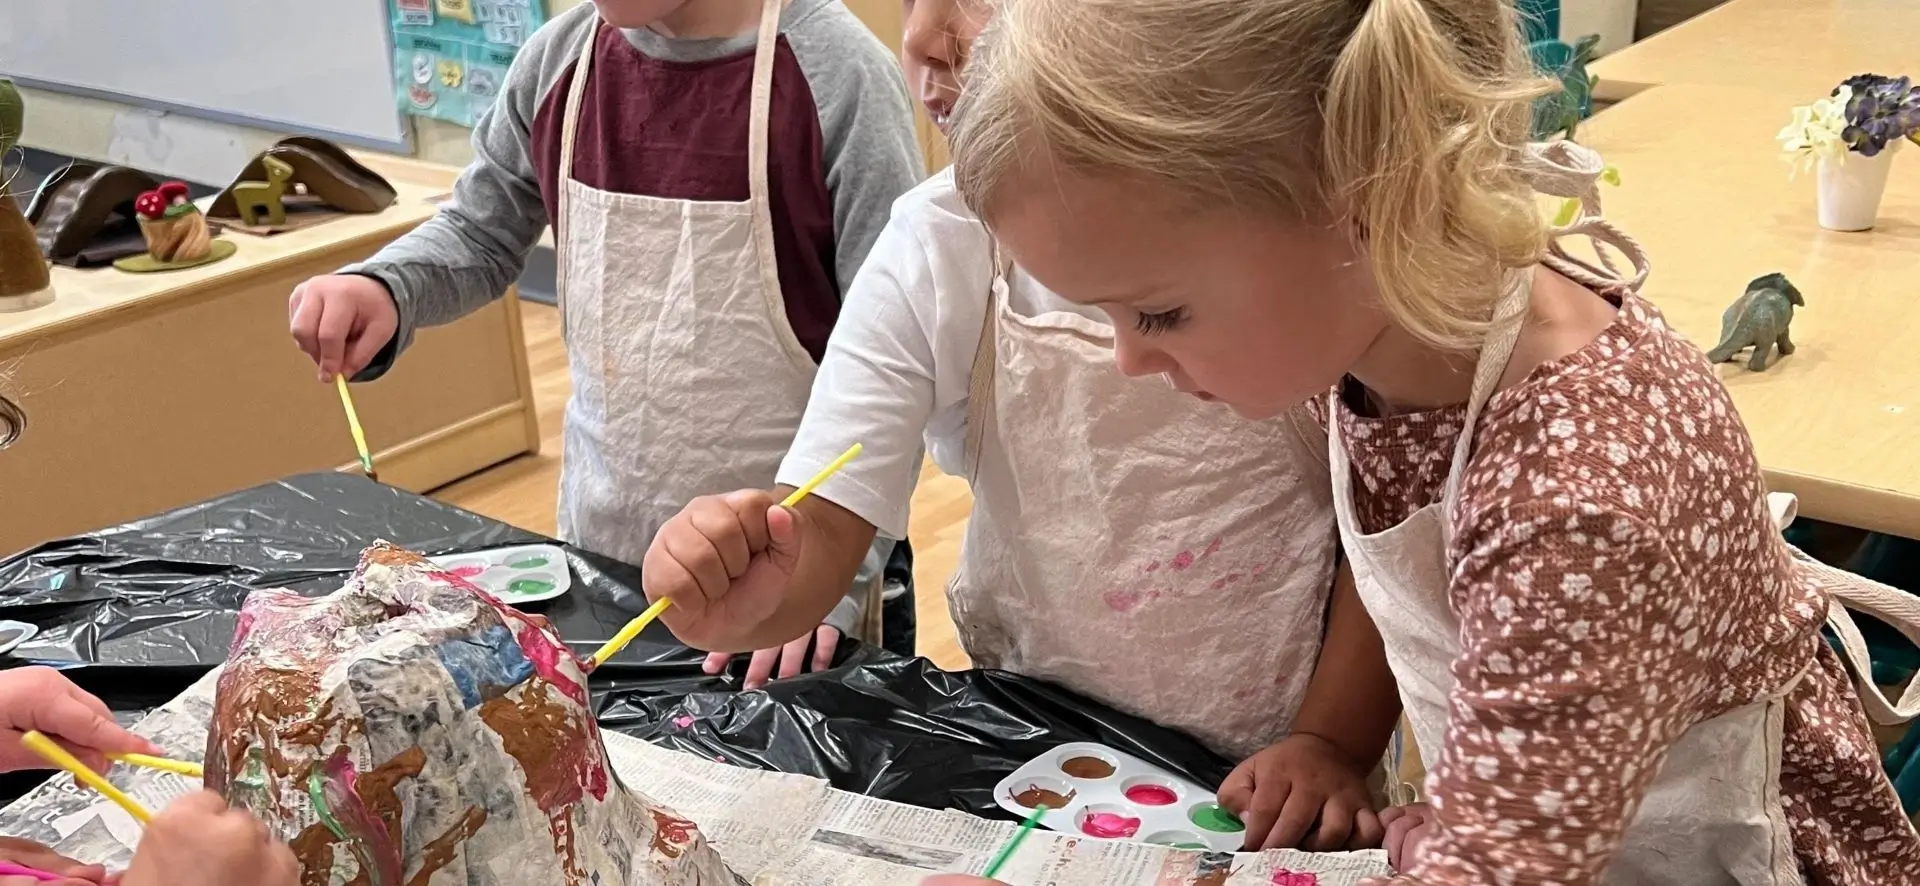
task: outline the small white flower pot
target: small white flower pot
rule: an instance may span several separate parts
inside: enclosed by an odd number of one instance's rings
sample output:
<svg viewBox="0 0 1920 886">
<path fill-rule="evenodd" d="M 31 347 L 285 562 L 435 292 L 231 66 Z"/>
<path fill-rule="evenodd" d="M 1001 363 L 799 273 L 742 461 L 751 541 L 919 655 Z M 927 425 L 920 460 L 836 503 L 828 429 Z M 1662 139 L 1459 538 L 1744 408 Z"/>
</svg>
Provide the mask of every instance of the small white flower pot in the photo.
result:
<svg viewBox="0 0 1920 886">
<path fill-rule="evenodd" d="M 1850 151 L 1841 159 L 1821 158 L 1818 163 L 1818 223 L 1825 229 L 1845 232 L 1869 230 L 1873 227 L 1887 182 L 1893 157 L 1900 145 L 1897 141 L 1871 158 Z"/>
</svg>

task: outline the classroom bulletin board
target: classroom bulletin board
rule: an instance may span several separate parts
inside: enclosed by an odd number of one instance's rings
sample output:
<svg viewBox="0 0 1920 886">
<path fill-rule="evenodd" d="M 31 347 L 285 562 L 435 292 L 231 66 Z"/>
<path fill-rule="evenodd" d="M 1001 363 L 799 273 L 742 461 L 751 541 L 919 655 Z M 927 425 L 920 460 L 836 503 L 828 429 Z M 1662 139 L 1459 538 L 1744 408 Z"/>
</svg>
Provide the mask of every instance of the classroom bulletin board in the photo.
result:
<svg viewBox="0 0 1920 886">
<path fill-rule="evenodd" d="M 516 52 L 545 20 L 543 0 L 389 0 L 394 48 L 393 69 L 396 98 L 402 111 L 471 127 L 499 93 Z"/>
</svg>

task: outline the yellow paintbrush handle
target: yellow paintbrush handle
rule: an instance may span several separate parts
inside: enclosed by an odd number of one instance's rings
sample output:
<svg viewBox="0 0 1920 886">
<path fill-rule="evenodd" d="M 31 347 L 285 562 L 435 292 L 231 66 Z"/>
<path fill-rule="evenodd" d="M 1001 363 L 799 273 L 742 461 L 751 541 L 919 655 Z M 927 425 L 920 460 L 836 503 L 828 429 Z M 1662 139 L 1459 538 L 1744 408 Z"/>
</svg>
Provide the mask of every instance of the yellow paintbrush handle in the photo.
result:
<svg viewBox="0 0 1920 886">
<path fill-rule="evenodd" d="M 78 780 L 120 806 L 140 823 L 144 824 L 151 819 L 151 814 L 136 801 L 121 791 L 43 734 L 36 731 L 29 731 L 22 736 L 21 744 L 53 765 L 69 772 Z"/>
<path fill-rule="evenodd" d="M 651 605 L 640 615 L 628 623 L 611 639 L 592 655 L 591 659 L 595 667 L 603 664 L 631 642 L 634 638 L 671 605 L 670 598 L 662 598 Z M 816 488 L 840 470 L 863 450 L 862 444 L 856 443 L 792 493 L 781 502 L 782 507 L 793 507 L 806 497 Z"/>
<path fill-rule="evenodd" d="M 595 667 L 603 664 L 627 645 L 653 621 L 672 604 L 669 598 L 662 598 L 651 605 L 640 615 L 629 622 L 611 639 L 592 655 L 592 660 Z"/>
<path fill-rule="evenodd" d="M 356 446 L 357 452 L 365 466 L 370 470 L 372 461 L 362 426 L 350 394 L 346 377 L 342 375 L 336 375 L 336 386 L 349 423 L 350 431 Z"/>
<path fill-rule="evenodd" d="M 204 778 L 204 770 L 201 764 L 135 753 L 109 755 L 110 759 L 130 765 L 174 773 L 195 778 Z"/>
<path fill-rule="evenodd" d="M 856 443 L 792 493 L 781 502 L 782 507 L 792 508 L 808 496 L 820 485 L 835 474 L 863 450 L 863 444 Z"/>
</svg>

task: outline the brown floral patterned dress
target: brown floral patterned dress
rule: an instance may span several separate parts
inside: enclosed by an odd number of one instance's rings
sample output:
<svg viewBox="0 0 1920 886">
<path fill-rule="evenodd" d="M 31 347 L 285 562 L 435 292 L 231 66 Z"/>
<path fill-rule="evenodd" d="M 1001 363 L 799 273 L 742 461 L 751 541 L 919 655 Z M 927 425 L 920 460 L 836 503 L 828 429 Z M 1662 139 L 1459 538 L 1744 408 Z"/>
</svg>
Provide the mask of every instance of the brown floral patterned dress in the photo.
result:
<svg viewBox="0 0 1920 886">
<path fill-rule="evenodd" d="M 1623 289 L 1607 294 L 1620 307 L 1614 324 L 1580 351 L 1535 369 L 1524 382 L 1496 393 L 1485 408 L 1452 523 L 1450 604 L 1462 624 L 1446 747 L 1429 780 L 1438 825 L 1414 869 L 1395 884 L 1589 883 L 1603 871 L 1669 745 L 1695 724 L 1768 696 L 1806 671 L 1788 698 L 1780 787 L 1796 852 L 1810 884 L 1920 884 L 1920 841 L 1887 782 L 1847 670 L 1820 636 L 1828 593 L 1816 576 L 1795 565 L 1769 514 L 1757 458 L 1729 396 L 1701 355 L 1639 297 Z M 1350 449 L 1356 511 L 1364 533 L 1388 529 L 1442 495 L 1465 407 L 1371 419 L 1343 404 L 1334 416 Z"/>
</svg>

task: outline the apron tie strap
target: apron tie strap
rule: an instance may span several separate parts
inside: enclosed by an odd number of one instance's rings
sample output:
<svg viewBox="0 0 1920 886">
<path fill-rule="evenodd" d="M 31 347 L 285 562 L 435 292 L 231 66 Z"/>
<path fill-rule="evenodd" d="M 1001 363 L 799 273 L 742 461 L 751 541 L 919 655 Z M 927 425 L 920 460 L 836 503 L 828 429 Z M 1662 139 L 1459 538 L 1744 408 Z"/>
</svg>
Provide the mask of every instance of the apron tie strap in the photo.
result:
<svg viewBox="0 0 1920 886">
<path fill-rule="evenodd" d="M 1529 144 L 1522 157 L 1522 173 L 1536 192 L 1578 201 L 1578 212 L 1570 224 L 1550 228 L 1547 264 L 1558 272 L 1591 288 L 1604 288 L 1624 284 L 1637 291 L 1647 278 L 1649 266 L 1644 249 L 1633 238 L 1602 218 L 1599 181 L 1605 167 L 1598 153 L 1576 143 L 1563 141 Z M 1593 241 L 1600 267 L 1569 254 L 1559 241 L 1569 236 L 1584 236 Z M 1631 265 L 1632 276 L 1624 276 L 1604 246 L 1620 253 Z"/>
</svg>

